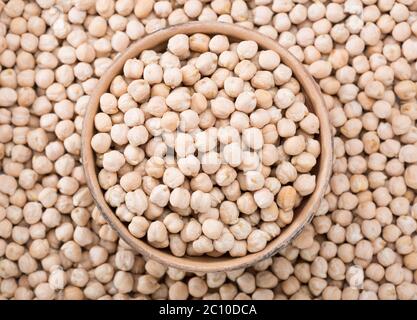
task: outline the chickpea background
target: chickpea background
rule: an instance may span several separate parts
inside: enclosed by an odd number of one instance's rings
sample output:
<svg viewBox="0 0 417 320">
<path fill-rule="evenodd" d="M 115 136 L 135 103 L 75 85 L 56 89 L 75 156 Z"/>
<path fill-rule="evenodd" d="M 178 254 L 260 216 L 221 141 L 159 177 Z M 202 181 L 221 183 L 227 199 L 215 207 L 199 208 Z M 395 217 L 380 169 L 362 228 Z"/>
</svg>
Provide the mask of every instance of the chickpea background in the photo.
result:
<svg viewBox="0 0 417 320">
<path fill-rule="evenodd" d="M 417 189 L 416 120 L 417 4 L 411 0 L 347 1 L 139 0 L 56 1 L 52 0 L 10 0 L 0 4 L 0 299 L 341 299 L 345 300 L 388 299 L 415 300 L 417 296 Z M 167 26 L 198 20 L 232 23 L 261 32 L 286 48 L 307 67 L 321 88 L 333 128 L 334 158 L 332 181 L 312 222 L 286 249 L 246 270 L 203 274 L 188 273 L 148 261 L 134 252 L 121 240 L 96 209 L 86 186 L 79 154 L 82 122 L 88 100 L 99 78 L 115 58 L 135 40 Z M 119 207 L 114 211 L 136 237 L 144 237 L 152 221 L 160 221 L 165 226 L 168 239 L 157 244 L 169 246 L 177 254 L 204 252 L 212 248 L 247 255 L 246 239 L 250 236 L 252 249 L 264 241 L 263 234 L 274 235 L 293 220 L 293 213 L 273 206 L 260 209 L 254 194 L 266 188 L 277 198 L 287 183 L 305 193 L 304 182 L 312 179 L 306 171 L 305 151 L 318 158 L 321 146 L 298 128 L 314 132 L 314 120 L 311 116 L 301 125 L 299 117 L 305 117 L 302 98 L 290 70 L 271 53 L 250 47 L 246 51 L 229 42 L 229 49 L 221 52 L 227 43 L 220 36 L 211 42 L 205 35 L 193 35 L 188 47 L 172 46 L 175 51 L 160 56 L 150 50 L 132 60 L 124 72 L 112 84 L 95 119 L 98 153 L 117 151 L 125 159 L 115 163 L 120 168 L 115 172 L 102 170 L 98 176 L 108 198 Z M 183 174 L 166 178 L 175 186 L 168 196 L 179 193 L 189 200 L 185 209 L 165 213 L 159 207 L 167 198 L 161 162 L 170 148 L 176 148 L 173 136 L 178 127 L 189 136 L 198 126 L 204 133 L 194 138 L 194 148 L 205 155 L 198 172 L 188 136 L 184 137 L 182 149 L 187 160 L 180 170 L 173 158 L 162 162 Z M 258 128 L 264 141 L 257 152 L 243 151 L 239 166 L 233 157 L 225 166 L 222 155 L 211 146 L 221 140 L 232 144 L 247 128 Z M 286 156 L 282 141 L 300 135 L 305 138 L 305 150 L 291 157 Z M 157 188 L 147 207 L 138 207 L 134 196 L 129 204 L 144 214 L 131 213 L 123 199 L 139 188 L 144 191 L 137 196 L 149 199 L 153 189 Z M 180 64 L 210 51 L 217 56 L 217 70 L 204 63 Z M 212 111 L 211 99 L 234 98 L 234 108 L 219 109 Z M 207 199 L 197 206 L 195 196 L 210 193 L 210 206 Z M 212 231 L 213 222 L 231 231 L 218 234 Z M 186 226 L 183 236 L 193 239 L 194 246 L 184 244 L 180 233 Z M 281 161 L 277 168 L 267 172 L 276 156 Z M 138 81 L 128 90 L 130 82 L 147 78 L 150 88 Z M 188 213 L 191 205 L 199 211 L 197 219 Z M 165 104 L 156 98 L 146 107 L 152 97 L 165 97 Z M 268 145 L 280 145 L 275 154 Z M 188 91 L 174 90 L 179 86 L 190 87 Z M 273 101 L 278 87 L 281 99 Z M 220 133 L 219 127 L 235 127 Z M 239 173 L 250 170 L 249 179 Z M 263 166 L 260 172 L 254 170 L 259 162 Z M 286 146 L 292 154 L 300 151 Z M 239 188 L 247 183 L 252 190 Z M 131 148 L 121 146 L 127 140 Z M 247 143 L 258 148 L 253 140 Z"/>
</svg>

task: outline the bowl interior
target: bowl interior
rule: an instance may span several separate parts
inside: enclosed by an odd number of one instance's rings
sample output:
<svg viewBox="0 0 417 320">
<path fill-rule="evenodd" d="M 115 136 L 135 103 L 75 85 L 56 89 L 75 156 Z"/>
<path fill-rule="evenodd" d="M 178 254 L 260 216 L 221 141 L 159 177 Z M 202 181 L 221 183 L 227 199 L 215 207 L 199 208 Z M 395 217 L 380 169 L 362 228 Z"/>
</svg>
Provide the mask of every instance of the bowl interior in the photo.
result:
<svg viewBox="0 0 417 320">
<path fill-rule="evenodd" d="M 319 205 L 327 186 L 331 171 L 332 153 L 332 143 L 330 127 L 327 115 L 327 111 L 318 86 L 299 61 L 274 41 L 256 32 L 232 25 L 221 23 L 214 23 L 194 22 L 168 28 L 152 34 L 134 43 L 122 54 L 115 61 L 100 79 L 94 93 L 90 99 L 85 116 L 82 137 L 82 157 L 87 183 L 98 208 L 112 227 L 116 230 L 122 239 L 147 258 L 154 259 L 164 264 L 187 271 L 204 272 L 225 271 L 249 266 L 276 253 L 290 242 L 312 218 Z M 121 73 L 125 61 L 138 56 L 144 50 L 150 49 L 158 51 L 165 50 L 168 39 L 177 33 L 193 34 L 199 32 L 209 34 L 223 34 L 229 37 L 231 41 L 253 40 L 257 42 L 260 48 L 274 50 L 281 56 L 282 62 L 292 69 L 294 75 L 300 83 L 309 110 L 318 116 L 320 123 L 320 130 L 319 137 L 321 148 L 321 153 L 318 161 L 312 172 L 316 175 L 316 189 L 310 196 L 304 198 L 301 204 L 295 209 L 293 221 L 287 226 L 283 228 L 279 236 L 269 242 L 263 250 L 240 257 L 211 257 L 207 256 L 195 257 L 186 256 L 182 257 L 173 256 L 167 249 L 157 249 L 131 235 L 124 223 L 119 220 L 105 200 L 97 178 L 97 168 L 95 164 L 95 155 L 90 145 L 92 136 L 95 132 L 94 125 L 94 117 L 98 109 L 100 96 L 107 91 L 113 78 Z"/>
</svg>

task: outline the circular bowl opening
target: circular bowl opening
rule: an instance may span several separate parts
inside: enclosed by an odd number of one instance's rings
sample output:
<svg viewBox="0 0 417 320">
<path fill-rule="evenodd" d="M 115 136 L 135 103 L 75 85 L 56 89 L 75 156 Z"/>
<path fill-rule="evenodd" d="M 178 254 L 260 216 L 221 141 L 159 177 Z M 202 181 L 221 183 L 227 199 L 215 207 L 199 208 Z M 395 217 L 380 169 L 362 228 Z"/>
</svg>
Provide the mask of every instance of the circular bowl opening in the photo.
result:
<svg viewBox="0 0 417 320">
<path fill-rule="evenodd" d="M 112 63 L 110 67 L 100 79 L 94 92 L 90 98 L 84 119 L 82 137 L 82 161 L 88 186 L 98 208 L 108 222 L 117 232 L 122 239 L 146 258 L 155 260 L 166 265 L 183 270 L 197 272 L 207 272 L 226 271 L 248 267 L 271 256 L 284 247 L 301 232 L 304 226 L 310 222 L 324 195 L 330 177 L 332 165 L 332 136 L 326 107 L 319 88 L 313 78 L 296 58 L 275 41 L 257 32 L 230 24 L 208 22 L 194 22 L 171 27 L 158 31 L 139 40 L 134 43 Z M 126 60 L 137 57 L 144 50 L 152 49 L 165 50 L 168 39 L 177 34 L 185 34 L 190 35 L 196 33 L 203 33 L 211 35 L 222 34 L 235 41 L 254 40 L 261 49 L 274 50 L 280 55 L 282 62 L 292 69 L 293 74 L 300 84 L 306 99 L 306 106 L 319 118 L 320 128 L 319 139 L 321 150 L 318 161 L 313 171 L 316 175 L 316 188 L 312 194 L 304 198 L 301 204 L 295 209 L 293 221 L 283 229 L 276 238 L 271 240 L 263 250 L 240 257 L 232 257 L 228 256 L 216 257 L 205 256 L 195 257 L 186 256 L 182 257 L 173 256 L 168 250 L 154 248 L 145 241 L 134 237 L 128 230 L 124 223 L 120 221 L 106 201 L 98 181 L 95 160 L 95 155 L 91 147 L 91 140 L 94 133 L 94 118 L 99 106 L 99 99 L 108 89 L 114 77 L 120 74 Z"/>
</svg>

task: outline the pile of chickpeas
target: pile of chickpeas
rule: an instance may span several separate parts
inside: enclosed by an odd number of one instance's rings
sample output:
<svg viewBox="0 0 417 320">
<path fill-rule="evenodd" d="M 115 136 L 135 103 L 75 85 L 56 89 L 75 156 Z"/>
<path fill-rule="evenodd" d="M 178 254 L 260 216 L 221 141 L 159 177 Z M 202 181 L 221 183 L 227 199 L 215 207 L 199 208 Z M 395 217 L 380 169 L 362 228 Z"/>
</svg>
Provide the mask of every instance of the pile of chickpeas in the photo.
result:
<svg viewBox="0 0 417 320">
<path fill-rule="evenodd" d="M 190 36 L 178 34 L 169 39 L 166 52 L 160 53 L 150 50 L 142 52 L 139 59 L 128 59 L 124 65 L 122 75 L 115 77 L 110 86 L 110 91 L 100 97 L 99 110 L 94 119 L 96 132 L 90 144 L 97 155 L 99 185 L 105 190 L 105 199 L 122 221 L 127 223 L 129 232 L 137 238 L 144 238 L 156 248 L 168 248 L 176 256 L 208 254 L 215 257 L 227 253 L 234 257 L 260 251 L 293 220 L 294 210 L 306 196 L 314 192 L 316 175 L 310 173 L 320 152 L 320 144 L 316 138 L 319 131 L 319 119 L 308 111 L 299 83 L 292 75 L 291 69 L 280 62 L 280 56 L 273 50 L 260 50 L 254 40 L 231 43 L 225 35 L 210 36 L 197 33 Z"/>
<path fill-rule="evenodd" d="M 34 1 L 10 0 L 0 4 L 0 297 L 4 299 L 327 299 L 396 299 L 409 300 L 417 298 L 417 130 L 415 124 L 417 117 L 417 3 L 413 0 L 336 0 L 331 1 L 255 0 L 172 1 L 136 0 L 82 0 L 66 1 L 42 0 Z M 315 78 L 322 91 L 329 113 L 334 135 L 334 165 L 330 185 L 313 220 L 291 244 L 276 255 L 249 268 L 226 272 L 190 273 L 167 267 L 136 254 L 106 222 L 96 208 L 86 185 L 80 159 L 80 136 L 85 108 L 98 80 L 115 58 L 135 40 L 164 27 L 196 20 L 232 23 L 258 31 L 275 40 L 301 61 Z"/>
</svg>

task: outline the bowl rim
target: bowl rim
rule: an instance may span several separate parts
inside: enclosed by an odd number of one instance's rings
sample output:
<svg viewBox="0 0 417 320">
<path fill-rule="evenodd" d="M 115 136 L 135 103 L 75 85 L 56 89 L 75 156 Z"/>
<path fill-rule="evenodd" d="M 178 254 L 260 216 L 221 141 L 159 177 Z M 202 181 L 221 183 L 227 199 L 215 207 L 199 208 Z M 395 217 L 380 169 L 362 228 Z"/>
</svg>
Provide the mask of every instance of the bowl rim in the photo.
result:
<svg viewBox="0 0 417 320">
<path fill-rule="evenodd" d="M 256 31 L 251 30 L 232 24 L 217 22 L 191 22 L 177 25 L 157 31 L 142 38 L 133 43 L 121 54 L 114 60 L 110 66 L 100 78 L 89 100 L 84 117 L 81 139 L 81 159 L 87 185 L 98 209 L 103 215 L 106 220 L 122 239 L 136 251 L 143 255 L 145 259 L 153 259 L 165 265 L 190 272 L 208 272 L 227 271 L 248 267 L 275 254 L 295 238 L 312 219 L 319 206 L 327 188 L 331 173 L 333 153 L 333 145 L 331 129 L 326 106 L 319 87 L 313 78 L 302 64 L 288 51 L 278 44 L 276 40 L 267 37 Z M 98 182 L 95 160 L 95 155 L 91 147 L 91 138 L 95 132 L 94 125 L 94 118 L 99 108 L 99 100 L 101 95 L 107 91 L 114 77 L 120 73 L 126 60 L 140 56 L 140 52 L 154 48 L 166 42 L 173 36 L 177 34 L 185 34 L 190 35 L 195 33 L 220 34 L 239 41 L 250 40 L 256 41 L 261 49 L 273 50 L 279 54 L 283 63 L 290 67 L 309 101 L 313 112 L 319 119 L 320 128 L 319 137 L 321 149 L 320 160 L 316 165 L 319 169 L 316 178 L 316 187 L 313 193 L 306 199 L 305 203 L 298 207 L 294 216 L 294 220 L 281 231 L 280 235 L 268 242 L 264 249 L 255 253 L 249 253 L 242 257 L 211 257 L 206 255 L 198 257 L 192 257 L 188 256 L 178 257 L 164 250 L 154 248 L 145 241 L 131 235 L 124 223 L 117 217 L 105 200 L 103 192 Z"/>
</svg>

